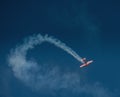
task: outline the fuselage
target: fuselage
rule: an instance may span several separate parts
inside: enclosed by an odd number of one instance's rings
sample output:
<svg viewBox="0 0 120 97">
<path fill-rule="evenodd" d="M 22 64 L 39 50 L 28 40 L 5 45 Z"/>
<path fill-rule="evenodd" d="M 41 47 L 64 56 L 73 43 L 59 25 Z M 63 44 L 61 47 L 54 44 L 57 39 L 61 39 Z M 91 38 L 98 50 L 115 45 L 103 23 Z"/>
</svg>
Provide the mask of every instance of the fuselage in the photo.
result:
<svg viewBox="0 0 120 97">
<path fill-rule="evenodd" d="M 81 68 L 87 66 L 93 62 L 93 60 L 87 61 L 86 61 L 84 57 L 83 62 L 85 63 L 80 66 Z"/>
</svg>

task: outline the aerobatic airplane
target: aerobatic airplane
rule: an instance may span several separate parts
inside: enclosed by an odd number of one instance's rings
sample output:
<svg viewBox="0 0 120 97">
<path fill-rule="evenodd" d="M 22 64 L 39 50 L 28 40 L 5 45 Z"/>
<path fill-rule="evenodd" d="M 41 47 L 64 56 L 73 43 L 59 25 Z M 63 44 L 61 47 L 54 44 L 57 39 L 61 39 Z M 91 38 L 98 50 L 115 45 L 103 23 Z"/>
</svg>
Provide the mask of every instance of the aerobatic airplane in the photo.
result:
<svg viewBox="0 0 120 97">
<path fill-rule="evenodd" d="M 82 59 L 83 63 L 80 67 L 81 68 L 87 66 L 93 62 L 93 60 L 87 61 L 86 62 L 86 58 L 84 58 Z"/>
</svg>

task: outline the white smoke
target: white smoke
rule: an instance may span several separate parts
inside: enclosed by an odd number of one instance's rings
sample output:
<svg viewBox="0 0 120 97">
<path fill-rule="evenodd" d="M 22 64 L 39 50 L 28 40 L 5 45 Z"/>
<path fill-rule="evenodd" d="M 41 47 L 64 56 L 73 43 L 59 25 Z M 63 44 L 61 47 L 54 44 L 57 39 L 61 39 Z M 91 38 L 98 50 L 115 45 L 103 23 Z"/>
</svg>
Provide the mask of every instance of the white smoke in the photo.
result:
<svg viewBox="0 0 120 97">
<path fill-rule="evenodd" d="M 27 60 L 26 56 L 27 52 L 29 49 L 33 49 L 35 45 L 36 45 L 40 44 L 44 42 L 48 42 L 55 45 L 56 46 L 62 49 L 71 55 L 79 61 L 81 62 L 81 57 L 78 55 L 70 48 L 60 41 L 52 37 L 50 37 L 47 35 L 43 36 L 40 34 L 38 34 L 38 35 L 30 37 L 27 39 L 25 41 L 22 45 L 19 46 L 15 49 L 11 51 L 11 53 L 8 58 L 9 64 L 12 68 L 16 77 L 23 81 L 27 84 L 29 84 L 28 82 L 35 84 L 34 83 L 34 82 L 37 84 L 33 86 L 36 88 L 41 87 L 43 87 L 42 88 L 47 86 L 47 88 L 56 88 L 57 84 L 62 84 L 57 88 L 66 88 L 71 86 L 71 85 L 79 82 L 77 74 L 68 74 L 70 73 L 64 74 L 61 78 L 61 75 L 59 75 L 60 70 L 56 67 L 55 67 L 51 70 L 44 69 L 44 67 L 40 67 L 36 62 L 29 60 Z M 42 73 L 43 71 L 47 72 L 43 75 L 40 74 L 40 72 Z M 71 84 L 68 85 L 69 81 L 70 80 Z M 70 78 L 74 77 L 74 80 L 73 80 Z M 33 85 L 30 84 L 32 87 Z M 51 82 L 50 84 L 48 83 Z M 35 76 L 36 75 L 38 76 Z"/>
<path fill-rule="evenodd" d="M 43 67 L 45 66 L 38 65 L 35 61 L 27 60 L 26 56 L 27 52 L 29 49 L 33 49 L 35 45 L 36 45 L 40 44 L 44 42 L 48 42 L 55 45 L 56 46 L 62 49 L 79 61 L 82 62 L 81 59 L 81 58 L 77 53 L 60 41 L 52 37 L 50 37 L 47 35 L 43 36 L 40 34 L 36 35 L 35 35 L 26 39 L 25 42 L 21 45 L 12 50 L 11 51 L 8 58 L 9 66 L 11 66 L 15 76 L 20 80 L 24 82 L 27 85 L 36 90 L 45 91 L 55 91 L 64 90 L 71 91 L 71 93 L 75 93 L 75 95 L 79 95 L 82 93 L 88 94 L 93 96 L 91 97 L 111 97 L 109 92 L 104 89 L 103 87 L 99 87 L 98 85 L 86 85 L 81 83 L 80 75 L 76 74 L 78 73 L 74 73 L 66 72 L 65 74 L 61 74 L 61 72 L 58 67 L 54 67 L 51 69 Z"/>
</svg>

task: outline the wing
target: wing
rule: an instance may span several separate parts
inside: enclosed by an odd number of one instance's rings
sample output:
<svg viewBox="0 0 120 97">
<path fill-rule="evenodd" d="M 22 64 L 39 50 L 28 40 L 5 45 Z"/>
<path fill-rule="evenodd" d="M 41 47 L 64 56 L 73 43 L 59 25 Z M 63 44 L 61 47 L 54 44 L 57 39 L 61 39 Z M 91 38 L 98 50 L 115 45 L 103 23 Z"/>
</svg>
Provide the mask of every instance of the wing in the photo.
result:
<svg viewBox="0 0 120 97">
<path fill-rule="evenodd" d="M 85 64 L 84 64 L 79 67 L 81 68 L 85 66 L 87 65 Z"/>
<path fill-rule="evenodd" d="M 94 61 L 92 60 L 90 61 L 87 62 L 88 65 Z"/>
</svg>

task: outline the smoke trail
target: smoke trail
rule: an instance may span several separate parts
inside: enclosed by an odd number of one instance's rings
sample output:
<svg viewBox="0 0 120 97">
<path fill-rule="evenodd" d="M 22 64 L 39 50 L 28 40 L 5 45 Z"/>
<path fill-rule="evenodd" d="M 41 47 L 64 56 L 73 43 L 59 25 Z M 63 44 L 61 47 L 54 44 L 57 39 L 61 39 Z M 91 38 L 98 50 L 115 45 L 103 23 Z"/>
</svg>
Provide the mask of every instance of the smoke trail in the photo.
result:
<svg viewBox="0 0 120 97">
<path fill-rule="evenodd" d="M 11 66 L 14 74 L 16 78 L 17 78 L 33 89 L 38 90 L 43 93 L 46 94 L 46 91 L 51 93 L 55 91 L 58 91 L 66 97 L 66 95 L 68 96 L 72 95 L 69 93 L 72 93 L 76 95 L 78 97 L 82 92 L 82 96 L 86 95 L 86 93 L 93 97 L 112 97 L 108 94 L 110 93 L 107 91 L 102 87 L 101 87 L 94 85 L 86 85 L 82 84 L 80 76 L 77 73 L 69 72 L 62 73 L 59 69 L 58 67 L 53 67 L 52 69 L 48 68 L 45 68 L 44 65 L 42 67 L 34 61 L 32 60 L 27 60 L 26 55 L 28 50 L 34 48 L 34 46 L 40 44 L 44 42 L 48 42 L 62 49 L 71 55 L 76 59 L 81 62 L 81 57 L 75 53 L 72 49 L 66 46 L 65 44 L 58 40 L 54 38 L 50 37 L 48 37 L 48 35 L 43 36 L 40 34 L 39 34 L 31 37 L 30 37 L 24 41 L 24 43 L 12 50 L 8 57 L 9 66 Z M 59 90 L 64 90 L 64 92 L 63 92 Z M 93 91 L 96 90 L 96 92 Z"/>
<path fill-rule="evenodd" d="M 44 36 L 43 36 L 40 34 L 36 35 L 38 36 L 30 37 L 30 40 L 29 38 L 28 43 L 26 43 L 25 48 L 23 46 L 23 52 L 26 48 L 26 50 L 29 49 L 35 45 L 39 44 L 43 42 L 48 42 L 55 45 L 56 46 L 67 52 L 67 53 L 71 55 L 76 59 L 82 63 L 84 63 L 82 60 L 82 59 L 78 54 L 65 44 L 63 43 L 59 40 L 47 35 L 47 34 Z M 26 47 L 26 45 L 27 45 L 27 46 Z"/>
<path fill-rule="evenodd" d="M 33 49 L 35 45 L 36 45 L 40 44 L 44 42 L 48 42 L 55 45 L 56 46 L 62 49 L 79 61 L 82 62 L 81 59 L 82 58 L 78 55 L 70 48 L 60 41 L 52 37 L 50 37 L 47 35 L 43 36 L 40 34 L 27 38 L 29 39 L 25 39 L 24 43 L 16 48 L 17 49 L 12 50 L 10 55 L 9 56 L 8 61 L 10 66 L 12 66 L 14 72 L 16 77 L 23 81 L 27 84 L 28 84 L 28 82 L 34 83 L 36 81 L 37 85 L 35 86 L 44 87 L 42 86 L 38 86 L 41 85 L 48 85 L 48 84 L 51 80 L 53 83 L 55 80 L 56 84 L 61 83 L 61 86 L 59 88 L 65 87 L 66 86 L 66 87 L 70 86 L 75 83 L 79 83 L 77 82 L 79 78 L 77 75 L 78 74 L 70 74 L 68 73 L 64 74 L 61 78 L 61 75 L 59 75 L 59 69 L 56 67 L 55 67 L 51 70 L 47 70 L 46 67 L 44 71 L 44 67 L 41 68 L 36 62 L 29 60 L 27 60 L 26 56 L 27 52 L 29 49 Z M 55 83 L 51 84 L 50 84 L 49 88 L 50 87 L 54 88 L 52 87 L 56 86 Z M 46 72 L 44 75 L 44 76 L 40 74 L 41 71 Z M 68 79 L 70 79 L 71 81 L 71 85 L 69 84 L 68 86 L 67 84 L 69 80 Z M 49 81 L 44 82 L 44 80 L 47 78 L 47 81 L 49 77 Z M 73 76 L 74 78 L 74 80 L 73 81 L 72 79 L 72 75 L 75 75 Z M 55 75 L 55 74 L 58 74 L 56 78 Z M 67 79 L 65 80 L 65 78 L 69 78 Z M 59 80 L 60 78 L 61 82 Z M 34 76 L 37 75 L 39 76 Z M 76 81 L 74 81 L 75 80 L 76 78 Z M 43 84 L 38 84 L 41 83 Z M 65 83 L 66 81 L 66 84 Z"/>
</svg>

